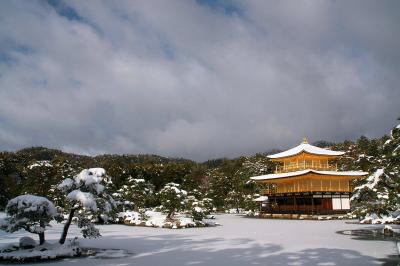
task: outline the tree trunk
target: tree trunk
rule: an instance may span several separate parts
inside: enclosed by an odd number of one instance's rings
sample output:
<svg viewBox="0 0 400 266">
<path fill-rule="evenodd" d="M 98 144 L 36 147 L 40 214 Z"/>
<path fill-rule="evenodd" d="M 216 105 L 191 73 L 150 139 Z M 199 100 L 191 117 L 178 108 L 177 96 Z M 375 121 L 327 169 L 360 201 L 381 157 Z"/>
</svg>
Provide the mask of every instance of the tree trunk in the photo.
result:
<svg viewBox="0 0 400 266">
<path fill-rule="evenodd" d="M 59 241 L 60 244 L 64 244 L 66 239 L 69 227 L 72 221 L 72 219 L 74 215 L 74 213 L 76 209 L 74 208 L 73 207 L 70 211 L 66 224 L 64 226 L 63 231 L 61 237 Z"/>
<path fill-rule="evenodd" d="M 40 245 L 44 244 L 45 240 L 45 235 L 44 231 L 43 232 L 39 233 L 39 245 Z M 40 221 L 40 225 L 43 229 L 43 231 L 45 227 L 44 222 L 42 221 Z"/>
<path fill-rule="evenodd" d="M 40 233 L 39 234 L 39 245 L 43 245 L 45 242 L 45 234 L 46 233 L 42 232 Z"/>
</svg>

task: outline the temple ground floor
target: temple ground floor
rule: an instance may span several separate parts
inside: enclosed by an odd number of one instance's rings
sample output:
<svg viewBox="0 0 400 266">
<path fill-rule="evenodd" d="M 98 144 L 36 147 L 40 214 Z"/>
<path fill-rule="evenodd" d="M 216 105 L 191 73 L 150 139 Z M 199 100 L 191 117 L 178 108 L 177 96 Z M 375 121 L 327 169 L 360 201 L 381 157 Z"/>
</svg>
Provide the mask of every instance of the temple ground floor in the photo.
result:
<svg viewBox="0 0 400 266">
<path fill-rule="evenodd" d="M 291 214 L 319 214 L 323 215 L 330 214 L 344 214 L 350 211 L 350 193 L 346 192 L 314 192 L 312 193 L 297 193 L 275 194 L 265 195 L 268 196 L 268 201 L 261 203 L 260 208 L 262 213 Z"/>
</svg>

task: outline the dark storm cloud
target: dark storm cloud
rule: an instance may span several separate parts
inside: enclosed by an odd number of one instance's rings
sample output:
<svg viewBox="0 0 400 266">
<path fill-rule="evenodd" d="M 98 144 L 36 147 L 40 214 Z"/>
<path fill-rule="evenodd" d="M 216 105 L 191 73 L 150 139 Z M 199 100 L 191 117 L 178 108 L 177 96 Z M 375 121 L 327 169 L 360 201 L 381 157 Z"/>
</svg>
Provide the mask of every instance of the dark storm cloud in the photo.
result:
<svg viewBox="0 0 400 266">
<path fill-rule="evenodd" d="M 0 14 L 0 149 L 15 149 L 26 146 L 43 145 L 81 153 L 153 153 L 171 156 L 180 156 L 201 160 L 222 156 L 234 156 L 264 151 L 270 148 L 285 148 L 296 144 L 306 135 L 312 140 L 324 139 L 333 141 L 355 138 L 363 134 L 372 137 L 383 135 L 393 126 L 399 113 L 400 85 L 400 65 L 399 1 L 296 1 L 240 1 L 236 2 L 218 1 L 65 1 L 10 1 L 1 3 Z"/>
</svg>

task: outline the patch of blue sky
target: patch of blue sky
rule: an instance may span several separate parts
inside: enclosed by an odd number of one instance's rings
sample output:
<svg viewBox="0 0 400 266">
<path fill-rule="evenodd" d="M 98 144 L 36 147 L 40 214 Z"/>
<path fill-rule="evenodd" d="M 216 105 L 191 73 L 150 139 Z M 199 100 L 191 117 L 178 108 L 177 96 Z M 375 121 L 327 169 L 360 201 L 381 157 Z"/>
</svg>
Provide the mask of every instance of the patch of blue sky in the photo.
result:
<svg viewBox="0 0 400 266">
<path fill-rule="evenodd" d="M 237 15 L 241 16 L 243 12 L 241 8 L 237 4 L 232 1 L 224 0 L 196 0 L 196 2 L 200 5 L 205 6 L 209 8 L 218 12 L 224 13 L 226 15 Z"/>
<path fill-rule="evenodd" d="M 84 20 L 77 12 L 75 9 L 67 5 L 64 1 L 60 0 L 47 0 L 47 3 L 54 8 L 57 13 L 61 16 L 65 17 L 70 20 L 74 20 L 83 22 Z"/>
<path fill-rule="evenodd" d="M 88 25 L 93 29 L 100 35 L 103 35 L 101 29 L 83 17 L 72 7 L 67 4 L 69 3 L 62 0 L 47 0 L 47 2 L 50 6 L 54 8 L 58 15 L 67 19 L 71 21 L 74 21 Z"/>
<path fill-rule="evenodd" d="M 8 53 L 3 51 L 0 51 L 0 64 L 5 64 L 10 65 L 16 62 L 15 58 Z"/>
<path fill-rule="evenodd" d="M 17 43 L 11 40 L 3 41 L 0 45 L 0 64 L 13 65 L 13 64 L 18 63 L 18 55 L 27 55 L 32 54 L 34 53 L 34 49 L 26 45 L 20 44 Z"/>
<path fill-rule="evenodd" d="M 176 58 L 176 52 L 174 48 L 166 41 L 161 40 L 160 43 L 161 48 L 163 52 L 163 53 L 167 59 L 172 60 Z"/>
</svg>

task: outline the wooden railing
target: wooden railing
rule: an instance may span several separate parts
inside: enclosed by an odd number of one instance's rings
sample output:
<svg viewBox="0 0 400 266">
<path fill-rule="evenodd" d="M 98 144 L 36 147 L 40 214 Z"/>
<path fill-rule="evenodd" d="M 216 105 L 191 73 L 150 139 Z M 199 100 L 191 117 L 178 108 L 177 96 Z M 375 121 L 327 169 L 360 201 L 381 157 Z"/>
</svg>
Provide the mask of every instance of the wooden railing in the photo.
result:
<svg viewBox="0 0 400 266">
<path fill-rule="evenodd" d="M 325 163 L 325 164 L 317 162 L 310 162 L 312 163 L 306 162 L 297 162 L 295 163 L 287 164 L 283 166 L 281 165 L 277 165 L 276 168 L 275 173 L 283 173 L 297 171 L 301 170 L 310 169 L 328 171 L 337 171 L 337 164 L 333 164 Z"/>
<path fill-rule="evenodd" d="M 323 186 L 316 186 L 312 188 L 308 187 L 300 187 L 296 186 L 284 187 L 279 187 L 261 190 L 261 195 L 271 195 L 275 194 L 292 193 L 297 193 L 318 192 L 352 192 L 352 188 L 350 184 L 343 183 L 341 187 Z"/>
<path fill-rule="evenodd" d="M 287 213 L 294 214 L 298 213 L 303 214 L 331 214 L 336 213 L 334 214 L 342 213 L 346 213 L 350 210 L 335 210 L 327 209 L 317 205 L 313 206 L 305 205 L 307 206 L 301 205 L 293 206 L 283 205 L 285 206 L 269 207 L 267 208 L 262 210 L 263 213 L 268 213 L 283 214 Z"/>
</svg>

